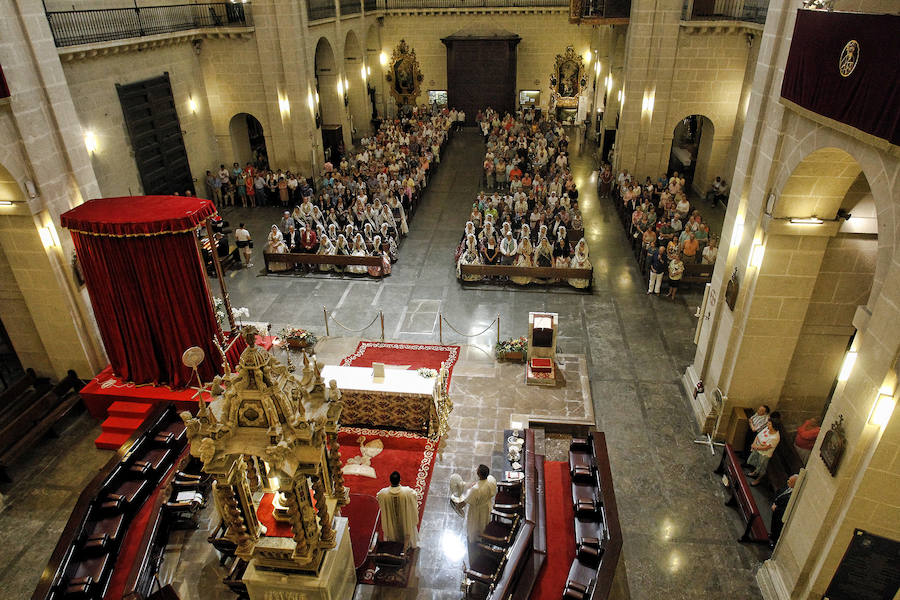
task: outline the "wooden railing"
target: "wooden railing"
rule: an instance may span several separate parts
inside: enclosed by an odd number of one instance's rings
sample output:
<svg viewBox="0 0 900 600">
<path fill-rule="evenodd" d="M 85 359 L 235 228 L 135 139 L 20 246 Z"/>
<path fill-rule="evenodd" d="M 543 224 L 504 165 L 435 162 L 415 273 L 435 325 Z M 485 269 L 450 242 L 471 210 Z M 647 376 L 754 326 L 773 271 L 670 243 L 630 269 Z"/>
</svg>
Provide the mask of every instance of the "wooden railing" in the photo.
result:
<svg viewBox="0 0 900 600">
<path fill-rule="evenodd" d="M 732 20 L 764 24 L 770 0 L 685 0 L 682 13 L 682 20 Z"/>
</svg>

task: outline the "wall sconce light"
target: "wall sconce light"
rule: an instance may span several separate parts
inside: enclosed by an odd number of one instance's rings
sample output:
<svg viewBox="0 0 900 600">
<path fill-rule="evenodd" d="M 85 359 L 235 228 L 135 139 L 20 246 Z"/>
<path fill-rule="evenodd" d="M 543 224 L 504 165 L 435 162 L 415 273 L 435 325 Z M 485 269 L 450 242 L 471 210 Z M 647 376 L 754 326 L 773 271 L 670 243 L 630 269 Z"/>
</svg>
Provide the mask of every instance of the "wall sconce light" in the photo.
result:
<svg viewBox="0 0 900 600">
<path fill-rule="evenodd" d="M 337 84 L 337 89 L 338 95 L 343 95 L 343 90 L 344 90 L 342 78 L 339 78 Z"/>
<path fill-rule="evenodd" d="M 3 200 L 1 201 L 0 202 L 0 206 L 12 206 L 13 204 L 13 202 L 8 200 Z"/>
<path fill-rule="evenodd" d="M 606 79 L 607 90 L 608 94 L 611 90 L 613 82 L 612 76 L 613 75 L 609 74 Z"/>
<path fill-rule="evenodd" d="M 595 72 L 597 77 L 599 77 L 599 76 L 602 71 L 602 65 L 601 61 L 598 60 L 595 64 Z"/>
<path fill-rule="evenodd" d="M 586 63 L 590 64 L 592 57 L 592 53 L 590 49 L 587 49 L 584 55 L 584 59 Z"/>
<path fill-rule="evenodd" d="M 844 382 L 848 380 L 850 376 L 857 357 L 857 350 L 850 349 L 846 354 L 839 373 L 838 378 L 838 382 Z"/>
<path fill-rule="evenodd" d="M 385 52 L 381 52 L 379 56 L 379 59 L 380 63 L 383 67 L 387 65 L 388 63 L 388 56 Z"/>
<path fill-rule="evenodd" d="M 308 99 L 307 97 L 309 109 L 312 111 L 315 107 L 313 96 L 311 92 L 308 92 Z"/>
<path fill-rule="evenodd" d="M 366 71 L 366 75 L 369 76 L 371 75 L 371 70 L 370 66 L 367 66 L 365 67 Z"/>
<path fill-rule="evenodd" d="M 88 152 L 92 155 L 97 149 L 97 139 L 94 133 L 90 130 L 85 132 L 84 137 L 85 145 Z"/>
<path fill-rule="evenodd" d="M 361 69 L 361 77 L 363 81 L 366 81 L 367 77 L 367 68 L 366 66 L 362 66 Z"/>
<path fill-rule="evenodd" d="M 38 229 L 39 236 L 45 249 L 49 249 L 53 247 L 58 245 L 58 241 L 51 227 L 47 226 L 48 227 L 42 227 Z"/>
<path fill-rule="evenodd" d="M 290 103 L 287 97 L 280 97 L 278 102 L 281 113 L 290 113 Z"/>
<path fill-rule="evenodd" d="M 188 102 L 189 109 L 192 113 L 196 113 L 198 108 L 197 104 L 193 97 L 189 97 Z"/>
<path fill-rule="evenodd" d="M 790 223 L 794 224 L 811 225 L 819 225 L 825 222 L 821 219 L 814 216 L 813 217 L 799 218 L 794 217 L 790 218 Z"/>
<path fill-rule="evenodd" d="M 751 252 L 750 264 L 755 268 L 759 269 L 763 263 L 765 248 L 764 244 L 760 243 L 754 243 L 752 247 Z"/>
<path fill-rule="evenodd" d="M 618 99 L 620 103 L 622 103 L 624 98 L 624 95 L 622 90 L 619 90 L 618 95 Z"/>
<path fill-rule="evenodd" d="M 738 215 L 734 224 L 731 239 L 731 247 L 734 248 L 738 247 L 740 245 L 742 237 L 744 225 L 744 219 L 743 215 Z"/>
<path fill-rule="evenodd" d="M 872 424 L 880 427 L 884 427 L 890 419 L 895 406 L 895 401 L 892 395 L 887 393 L 880 393 L 868 421 Z"/>
</svg>

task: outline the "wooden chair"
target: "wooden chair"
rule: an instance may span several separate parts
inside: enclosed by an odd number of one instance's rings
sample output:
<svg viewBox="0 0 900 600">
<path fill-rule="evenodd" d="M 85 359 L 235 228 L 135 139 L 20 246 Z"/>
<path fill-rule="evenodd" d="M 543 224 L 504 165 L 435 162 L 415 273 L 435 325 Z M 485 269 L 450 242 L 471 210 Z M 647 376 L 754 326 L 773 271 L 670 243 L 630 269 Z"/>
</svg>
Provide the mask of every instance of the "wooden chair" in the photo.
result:
<svg viewBox="0 0 900 600">
<path fill-rule="evenodd" d="M 472 559 L 469 567 L 464 569 L 465 579 L 464 583 L 465 599 L 470 600 L 486 600 L 489 596 L 492 589 L 503 570 L 506 560 L 506 556 L 503 550 L 479 543 L 477 545 L 478 551 Z"/>
<path fill-rule="evenodd" d="M 491 515 L 491 519 L 487 525 L 481 535 L 481 539 L 486 543 L 505 548 L 509 546 L 516 532 L 519 521 L 519 515 L 515 514 L 510 515 L 496 510 L 492 510 Z"/>
<path fill-rule="evenodd" d="M 523 508 L 523 499 L 522 486 L 521 482 L 504 482 L 497 482 L 498 491 L 495 497 L 494 506 L 494 510 L 509 514 L 520 513 Z"/>
<path fill-rule="evenodd" d="M 409 557 L 403 543 L 383 540 L 379 541 L 377 531 L 372 537 L 368 554 L 373 563 L 379 568 L 390 570 L 397 570 L 403 567 L 406 563 Z"/>
</svg>

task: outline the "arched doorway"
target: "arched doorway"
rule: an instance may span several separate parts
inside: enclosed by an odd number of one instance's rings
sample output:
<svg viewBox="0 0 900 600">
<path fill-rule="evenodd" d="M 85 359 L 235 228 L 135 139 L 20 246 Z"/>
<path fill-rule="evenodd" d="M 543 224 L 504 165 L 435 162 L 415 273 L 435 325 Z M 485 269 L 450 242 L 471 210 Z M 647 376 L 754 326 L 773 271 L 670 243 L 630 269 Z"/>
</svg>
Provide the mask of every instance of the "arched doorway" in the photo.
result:
<svg viewBox="0 0 900 600">
<path fill-rule="evenodd" d="M 351 29 L 347 34 L 345 39 L 344 50 L 345 93 L 348 94 L 351 134 L 354 140 L 359 139 L 370 131 L 370 106 L 366 89 L 368 78 L 365 57 L 357 36 Z"/>
<path fill-rule="evenodd" d="M 323 148 L 325 161 L 337 162 L 344 151 L 343 136 L 344 87 L 343 76 L 338 69 L 332 47 L 328 40 L 322 36 L 317 43 L 315 55 L 315 67 L 316 87 L 322 123 Z"/>
<path fill-rule="evenodd" d="M 794 228 L 811 229 L 810 234 L 837 219 L 837 232 L 824 239 L 801 240 L 800 246 L 824 243 L 824 250 L 778 403 L 786 428 L 792 431 L 807 418 L 823 416 L 838 382 L 841 368 L 856 331 L 852 323 L 858 307 L 868 305 L 874 280 L 878 249 L 875 207 L 869 183 L 855 159 L 844 151 L 836 148 L 824 148 L 811 153 L 795 169 L 783 187 L 773 212 L 775 219 L 789 219 L 793 217 L 815 217 L 823 220 L 824 224 L 796 224 Z M 791 262 L 800 276 L 803 259 L 798 252 L 788 265 L 790 275 Z"/>
<path fill-rule="evenodd" d="M 239 113 L 232 117 L 229 127 L 235 161 L 242 166 L 249 162 L 258 168 L 268 168 L 268 158 L 264 133 L 262 125 L 257 118 L 248 113 Z"/>
<path fill-rule="evenodd" d="M 667 171 L 669 175 L 677 171 L 685 180 L 685 187 L 690 188 L 694 181 L 702 182 L 706 179 L 714 134 L 714 126 L 711 120 L 704 115 L 694 114 L 686 117 L 677 123 L 674 129 L 671 149 Z"/>
</svg>

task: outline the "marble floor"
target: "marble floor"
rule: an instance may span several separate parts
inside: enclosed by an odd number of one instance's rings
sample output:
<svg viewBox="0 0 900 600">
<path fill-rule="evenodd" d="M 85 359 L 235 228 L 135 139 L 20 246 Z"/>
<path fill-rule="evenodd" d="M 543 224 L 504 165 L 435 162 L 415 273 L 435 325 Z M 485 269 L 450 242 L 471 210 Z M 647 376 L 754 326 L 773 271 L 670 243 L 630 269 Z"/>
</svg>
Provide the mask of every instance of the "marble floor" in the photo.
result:
<svg viewBox="0 0 900 600">
<path fill-rule="evenodd" d="M 525 334 L 528 311 L 542 310 L 560 313 L 559 352 L 568 355 L 589 380 L 590 411 L 576 400 L 566 400 L 563 410 L 578 418 L 592 414 L 598 428 L 606 432 L 624 536 L 624 553 L 632 599 L 731 598 L 739 600 L 760 598 L 753 575 L 768 551 L 735 542 L 743 527 L 735 512 L 723 505 L 724 489 L 712 471 L 718 461 L 691 440 L 698 434 L 678 379 L 693 356 L 694 311 L 701 298 L 701 289 L 682 290 L 674 301 L 645 295 L 645 285 L 612 206 L 595 195 L 593 147 L 572 142 L 572 159 L 595 274 L 591 294 L 564 287 L 516 289 L 489 285 L 461 286 L 455 278 L 452 255 L 479 184 L 483 143 L 472 129 L 455 135 L 411 225 L 392 275 L 382 281 L 314 275 L 264 276 L 255 268 L 228 272 L 227 281 L 233 304 L 250 308 L 249 320 L 273 324 L 273 332 L 288 324 L 325 334 L 323 305 L 335 319 L 329 325 L 334 341 L 334 359 L 347 354 L 359 336 L 377 340 L 381 334 L 378 320 L 362 334 L 341 329 L 361 329 L 382 311 L 386 339 L 437 343 L 441 314 L 457 331 L 474 335 L 499 316 L 503 338 Z M 491 358 L 496 330 L 468 338 L 444 326 L 443 343 L 469 344 L 453 379 L 455 406 L 451 433 L 436 466 L 423 521 L 423 538 L 427 543 L 410 589 L 358 587 L 356 598 L 459 598 L 460 559 L 454 554 L 462 523 L 446 504 L 446 480 L 453 471 L 467 473 L 480 461 L 490 459 L 496 470 L 501 448 L 500 434 L 511 414 L 538 410 L 510 384 L 500 391 L 510 365 L 496 365 Z M 110 454 L 92 449 L 97 426 L 84 414 L 74 419 L 59 439 L 46 441 L 22 466 L 24 475 L 0 490 L 7 494 L 7 507 L 0 515 L 0 533 L 11 542 L 0 547 L 0 584 L 15 597 L 30 595 L 78 492 Z M 202 534 L 177 535 L 163 575 L 177 582 L 185 599 L 232 597 L 219 582 L 221 575 Z M 225 210 L 225 216 L 234 224 L 242 220 L 259 241 L 279 215 L 278 208 Z M 566 440 L 547 436 L 547 451 L 561 455 Z M 722 208 L 707 212 L 712 223 L 721 223 Z M 256 265 L 262 265 L 262 241 L 256 245 Z"/>
</svg>

